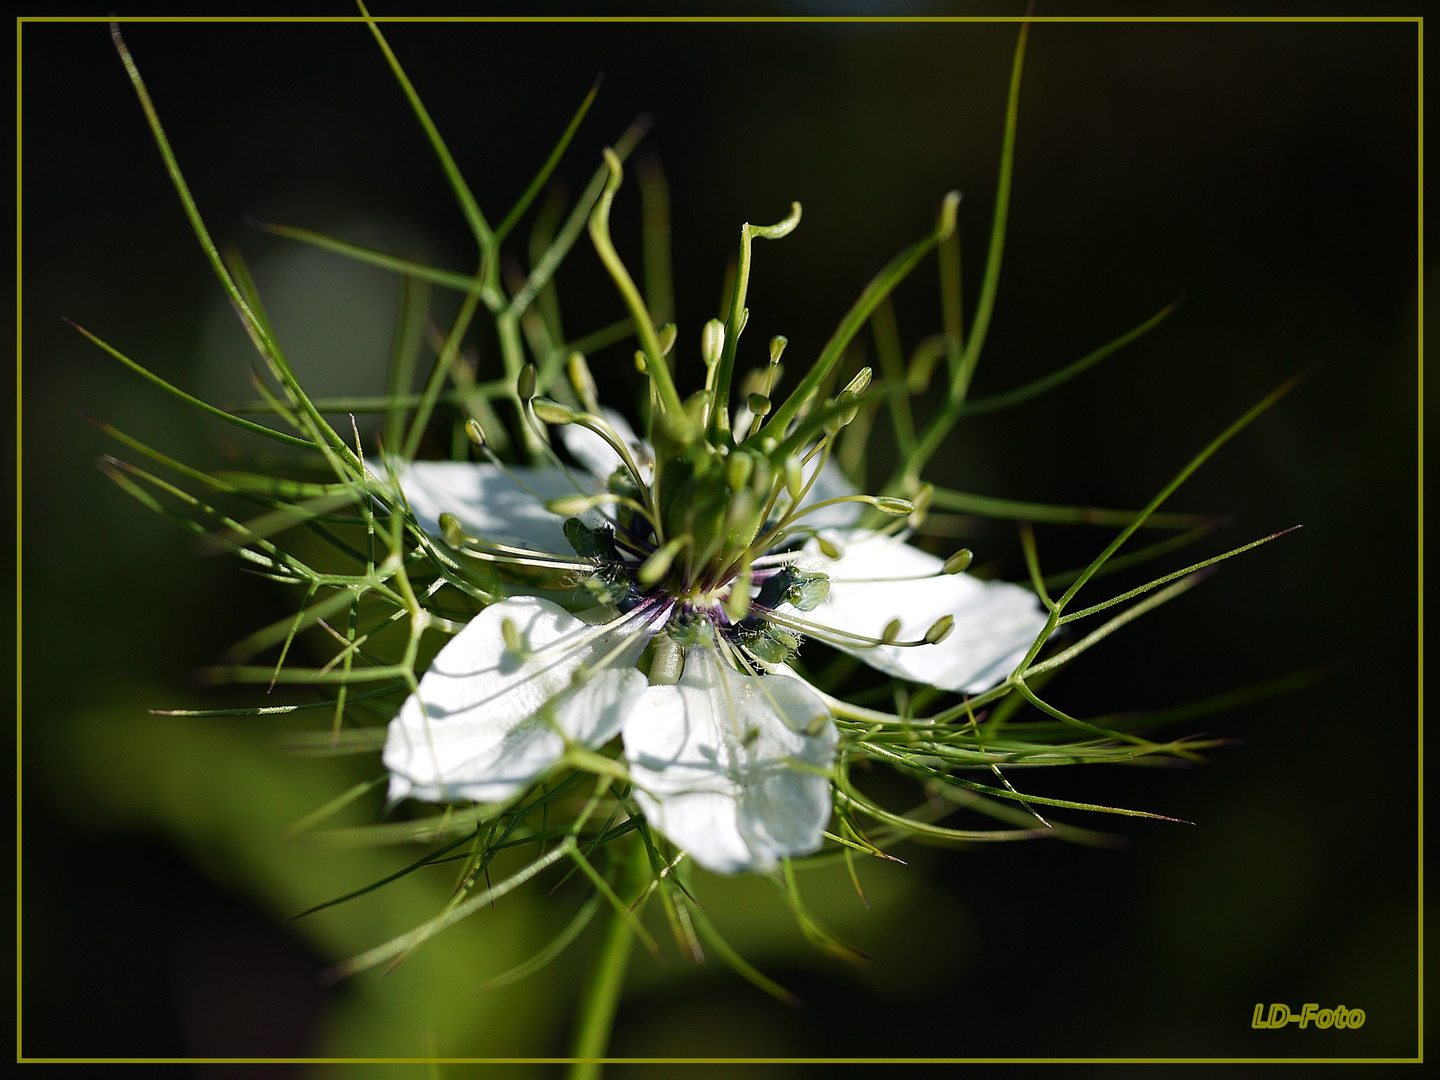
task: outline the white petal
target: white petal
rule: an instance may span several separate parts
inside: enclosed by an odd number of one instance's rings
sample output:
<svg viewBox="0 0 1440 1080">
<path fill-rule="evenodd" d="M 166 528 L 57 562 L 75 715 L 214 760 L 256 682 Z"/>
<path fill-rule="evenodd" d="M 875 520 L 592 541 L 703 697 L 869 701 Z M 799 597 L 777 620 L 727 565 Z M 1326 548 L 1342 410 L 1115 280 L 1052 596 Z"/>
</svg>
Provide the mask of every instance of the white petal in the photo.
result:
<svg viewBox="0 0 1440 1080">
<path fill-rule="evenodd" d="M 965 574 L 932 576 L 916 580 L 896 580 L 938 574 L 944 561 L 897 538 L 858 529 L 827 531 L 825 537 L 842 549 L 839 561 L 823 558 L 814 542 L 806 547 L 802 565 L 831 575 L 831 589 L 825 601 L 805 616 L 811 623 L 877 638 L 892 619 L 900 618 L 900 640 L 917 640 L 940 617 L 951 614 L 955 620 L 952 634 L 937 645 L 854 647 L 836 641 L 836 646 L 888 674 L 958 692 L 980 692 L 1000 681 L 1017 665 L 1047 620 L 1034 593 L 1007 582 L 983 581 Z"/>
<path fill-rule="evenodd" d="M 648 687 L 625 721 L 623 735 L 637 798 L 649 822 L 704 867 L 722 873 L 773 867 L 782 857 L 808 854 L 818 849 L 831 812 L 830 779 L 792 766 L 791 760 L 828 771 L 833 762 L 838 735 L 824 703 L 799 680 L 782 676 L 753 676 L 736 672 L 720 661 L 711 645 L 690 648 L 682 677 L 676 685 Z"/>
<path fill-rule="evenodd" d="M 588 428 L 574 423 L 559 428 L 561 439 L 567 451 L 596 477 L 603 482 L 623 463 L 621 457 L 606 439 Z M 644 474 L 641 479 L 647 482 L 651 478 L 645 463 L 652 459 L 653 453 L 645 442 L 638 437 L 623 415 L 607 407 L 601 407 L 601 414 L 631 451 Z"/>
<path fill-rule="evenodd" d="M 571 550 L 563 531 L 562 520 L 544 507 L 545 500 L 577 493 L 576 484 L 559 468 L 500 467 L 482 463 L 431 461 L 416 461 L 400 474 L 400 484 L 422 528 L 436 537 L 442 533 L 437 519 L 444 512 L 454 513 L 468 532 L 485 538 L 565 554 Z M 383 479 L 387 475 L 380 463 L 367 462 L 373 472 Z M 580 472 L 574 479 L 583 484 L 591 478 Z"/>
<path fill-rule="evenodd" d="M 382 760 L 391 773 L 389 797 L 444 801 L 466 798 L 483 802 L 502 800 L 524 788 L 564 754 L 565 737 L 592 748 L 612 739 L 645 689 L 646 679 L 634 666 L 647 640 L 643 634 L 605 669 L 576 688 L 570 679 L 580 665 L 597 661 L 643 624 L 636 622 L 595 637 L 596 629 L 548 600 L 520 596 L 487 607 L 443 648 L 390 725 Z M 508 651 L 501 632 L 504 619 L 512 620 L 527 652 L 547 654 L 538 658 L 521 658 Z"/>
</svg>

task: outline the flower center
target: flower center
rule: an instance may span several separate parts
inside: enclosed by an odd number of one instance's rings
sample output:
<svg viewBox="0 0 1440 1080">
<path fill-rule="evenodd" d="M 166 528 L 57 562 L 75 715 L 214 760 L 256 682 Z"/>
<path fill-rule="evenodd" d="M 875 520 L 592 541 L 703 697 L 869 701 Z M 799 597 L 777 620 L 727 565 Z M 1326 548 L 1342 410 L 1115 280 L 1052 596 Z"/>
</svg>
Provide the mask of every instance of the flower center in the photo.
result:
<svg viewBox="0 0 1440 1080">
<path fill-rule="evenodd" d="M 573 516 L 565 521 L 565 533 L 578 554 L 595 563 L 595 569 L 581 580 L 584 588 L 599 602 L 616 606 L 623 614 L 646 607 L 679 645 L 693 644 L 698 631 L 707 626 L 712 634 L 768 665 L 788 660 L 801 643 L 800 634 L 774 621 L 776 609 L 786 604 L 800 611 L 811 611 L 828 596 L 829 582 L 825 574 L 798 570 L 790 565 L 796 554 L 791 539 L 769 552 L 746 547 L 737 554 L 724 550 L 699 567 L 688 558 L 690 544 L 679 545 L 658 576 L 655 569 L 667 545 L 658 544 L 653 529 L 639 527 L 634 513 L 617 515 L 617 525 L 590 525 Z M 777 529 L 767 521 L 766 528 L 751 530 L 762 537 L 777 535 Z"/>
<path fill-rule="evenodd" d="M 878 638 L 825 627 L 778 608 L 807 612 L 822 604 L 829 592 L 828 576 L 795 568 L 800 547 L 812 538 L 830 559 L 840 555 L 806 516 L 834 505 L 862 503 L 900 519 L 916 512 L 918 504 L 898 497 L 846 494 L 821 499 L 810 494 L 827 465 L 836 434 L 855 414 L 857 396 L 869 384 L 870 370 L 864 368 L 836 398 L 823 404 L 780 441 L 759 423 L 769 412 L 766 394 L 750 394 L 747 417 L 732 434 L 728 421 L 718 424 L 712 383 L 682 403 L 658 399 L 652 425 L 653 454 L 632 440 L 628 443 L 601 413 L 588 389 L 577 391 L 586 404 L 581 410 L 534 394 L 534 370 L 528 366 L 519 388 L 526 418 L 536 424 L 577 425 L 608 444 L 618 461 L 599 494 L 565 496 L 547 501 L 549 510 L 565 517 L 565 533 L 577 556 L 574 581 L 601 603 L 643 615 L 648 625 L 664 627 L 664 637 L 683 647 L 692 627 L 708 628 L 712 635 L 767 665 L 789 660 L 805 634 L 848 648 L 925 644 L 949 629 L 938 623 L 920 641 L 898 642 L 898 619 Z M 706 332 L 706 365 L 713 377 L 724 329 L 713 319 Z M 768 393 L 775 374 L 776 338 L 765 385 Z M 645 371 L 658 359 L 637 353 Z M 593 511 L 610 508 L 602 523 L 595 523 Z M 594 388 L 583 377 L 576 386 Z"/>
</svg>

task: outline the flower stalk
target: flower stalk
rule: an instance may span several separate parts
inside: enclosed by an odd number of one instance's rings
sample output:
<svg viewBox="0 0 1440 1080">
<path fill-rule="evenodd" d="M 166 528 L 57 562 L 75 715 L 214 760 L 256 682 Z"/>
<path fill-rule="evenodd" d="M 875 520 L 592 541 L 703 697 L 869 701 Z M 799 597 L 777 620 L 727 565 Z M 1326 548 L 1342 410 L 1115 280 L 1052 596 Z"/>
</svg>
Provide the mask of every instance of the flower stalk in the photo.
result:
<svg viewBox="0 0 1440 1080">
<path fill-rule="evenodd" d="M 597 1080 L 602 1070 L 602 1060 L 607 1053 L 634 942 L 635 934 L 626 913 L 612 909 L 606 915 L 600 930 L 598 948 L 581 994 L 571 1055 L 574 1060 L 567 1070 L 568 1080 Z M 630 837 L 624 842 L 617 842 L 615 856 L 619 869 L 615 891 L 635 917 L 641 913 L 649 894 L 650 868 L 645 849 L 638 837 Z"/>
</svg>

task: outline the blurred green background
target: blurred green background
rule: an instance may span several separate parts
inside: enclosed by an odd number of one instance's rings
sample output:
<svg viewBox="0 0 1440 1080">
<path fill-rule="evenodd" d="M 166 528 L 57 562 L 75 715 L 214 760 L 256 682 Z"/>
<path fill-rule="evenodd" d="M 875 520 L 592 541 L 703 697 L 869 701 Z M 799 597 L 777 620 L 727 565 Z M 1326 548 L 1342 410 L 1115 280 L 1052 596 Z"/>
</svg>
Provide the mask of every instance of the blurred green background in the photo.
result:
<svg viewBox="0 0 1440 1080">
<path fill-rule="evenodd" d="M 700 898 L 740 951 L 804 999 L 798 1012 L 765 997 L 721 966 L 635 959 L 612 1050 L 627 1055 L 926 1055 L 1403 1056 L 1417 1051 L 1416 32 L 1412 24 L 1045 24 L 1033 29 L 1022 96 L 1011 224 L 996 315 L 973 390 L 980 397 L 1019 385 L 1078 357 L 1183 295 L 1179 311 L 1139 343 L 1048 397 L 962 425 L 928 476 L 967 491 L 1037 500 L 1138 507 L 1211 436 L 1297 370 L 1312 376 L 1179 491 L 1171 508 L 1232 516 L 1194 559 L 1298 522 L 1301 532 L 1227 565 L 1211 581 L 1100 646 L 1053 685 L 1052 701 L 1078 716 L 1180 703 L 1316 664 L 1334 668 L 1322 686 L 1197 722 L 1192 729 L 1241 740 L 1200 769 L 1027 772 L 1031 790 L 1164 812 L 1196 823 L 1122 822 L 1122 852 L 1042 844 L 901 851 L 910 864 L 865 866 L 873 911 L 828 870 L 801 879 L 820 915 L 877 959 L 855 971 L 811 951 L 764 881 L 704 879 Z M 397 867 L 409 851 L 340 851 L 279 840 L 284 825 L 376 769 L 374 759 L 283 758 L 277 736 L 297 723 L 158 719 L 147 708 L 252 703 L 258 694 L 197 688 L 191 675 L 243 635 L 292 609 L 295 598 L 196 547 L 105 480 L 91 462 L 117 447 L 80 417 L 91 412 L 185 460 L 223 465 L 231 433 L 175 405 L 61 324 L 69 316 L 177 384 L 218 401 L 246 397 L 244 341 L 189 232 L 103 24 L 23 27 L 24 1051 L 31 1056 L 562 1054 L 589 938 L 537 978 L 482 997 L 470 989 L 541 946 L 573 910 L 578 892 L 523 891 L 439 939 L 396 973 L 322 989 L 317 972 L 437 911 L 451 878 L 442 868 L 310 921 L 281 919 Z M 959 187 L 967 303 L 973 307 L 992 201 L 1014 25 L 393 25 L 386 31 L 493 222 L 519 194 L 599 71 L 602 94 L 559 171 L 578 192 L 607 144 L 642 110 L 671 187 L 680 346 L 691 359 L 743 221 L 777 221 L 797 198 L 806 214 L 793 237 L 756 247 L 747 350 L 782 332 L 794 363 L 813 356 L 873 272 L 930 227 L 944 191 Z M 368 31 L 357 25 L 128 25 L 125 32 L 213 235 L 244 250 L 312 392 L 378 393 L 399 289 L 392 277 L 259 234 L 245 215 L 310 227 L 466 271 L 475 258 L 460 214 Z M 622 311 L 583 238 L 559 277 L 567 330 L 584 334 Z M 1360 1031 L 1251 1031 L 1255 1002 L 1360 1006 L 1368 1016 Z M 905 349 L 940 328 L 932 261 L 896 297 Z M 1055 571 L 1087 561 L 1109 534 L 1042 527 L 1040 557 Z M 982 565 L 1023 576 L 1013 527 L 992 521 L 965 538 Z M 639 209 L 632 173 L 614 211 L 622 253 L 639 266 Z M 609 398 L 630 405 L 625 346 L 592 360 Z"/>
</svg>

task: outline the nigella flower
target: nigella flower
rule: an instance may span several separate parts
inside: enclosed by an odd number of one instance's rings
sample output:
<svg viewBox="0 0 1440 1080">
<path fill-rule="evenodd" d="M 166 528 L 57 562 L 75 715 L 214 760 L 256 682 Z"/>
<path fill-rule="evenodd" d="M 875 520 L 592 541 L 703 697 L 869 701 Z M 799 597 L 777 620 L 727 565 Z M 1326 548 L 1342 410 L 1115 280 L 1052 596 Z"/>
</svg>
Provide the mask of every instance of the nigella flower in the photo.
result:
<svg viewBox="0 0 1440 1080">
<path fill-rule="evenodd" d="M 728 440 L 677 439 L 657 422 L 660 452 L 641 442 L 618 414 L 595 407 L 582 369 L 578 383 L 591 407 L 577 410 L 542 398 L 527 406 L 538 419 L 559 425 L 565 447 L 585 470 L 445 462 L 412 462 L 398 479 L 419 525 L 462 554 L 522 574 L 550 573 L 587 605 L 573 612 L 541 595 L 513 595 L 484 609 L 442 649 L 390 726 L 384 753 L 392 799 L 504 801 L 527 788 L 576 748 L 593 751 L 620 735 L 636 799 L 651 825 L 697 862 L 720 873 L 764 868 L 818 850 L 831 812 L 830 777 L 839 738 L 830 700 L 798 677 L 788 665 L 807 638 L 827 643 L 898 677 L 958 692 L 982 691 L 1007 676 L 1045 623 L 1034 595 L 1021 587 L 966 576 L 961 559 L 942 560 L 906 543 L 903 532 L 862 528 L 857 521 L 865 504 L 901 517 L 915 508 L 904 500 L 857 494 L 829 463 L 827 435 L 774 466 L 770 457 Z M 740 413 L 739 426 L 759 425 L 756 413 Z"/>
<path fill-rule="evenodd" d="M 641 442 L 619 415 L 602 409 L 583 355 L 570 355 L 568 388 L 553 369 L 546 378 L 570 404 L 536 395 L 539 371 L 526 363 L 514 386 L 530 457 L 553 457 L 554 467 L 507 468 L 491 453 L 491 464 L 399 462 L 399 487 L 418 524 L 457 553 L 503 570 L 514 585 L 508 597 L 484 609 L 443 648 L 391 724 L 384 752 L 392 799 L 506 801 L 561 762 L 613 773 L 621 768 L 593 753 L 618 735 L 637 804 L 656 830 L 702 865 L 719 873 L 766 867 L 819 849 L 831 812 L 831 782 L 840 736 L 833 716 L 846 706 L 804 682 L 789 665 L 807 637 L 854 654 L 887 673 L 959 693 L 986 689 L 1017 666 L 1046 622 L 1031 592 L 962 575 L 969 553 L 943 561 L 906 544 L 902 520 L 918 509 L 904 498 L 856 493 L 829 464 L 834 438 L 855 416 L 871 379 L 866 367 L 832 400 L 821 391 L 841 352 L 833 342 L 788 398 L 771 407 L 786 339 L 776 336 L 739 409 L 730 408 L 752 240 L 785 236 L 800 222 L 800 206 L 776 226 L 744 226 L 728 321 L 709 320 L 700 334 L 706 386 L 682 402 L 669 367 L 675 327 L 657 327 L 609 238 L 609 209 L 623 173 L 618 155 L 606 150 L 608 180 L 589 217 L 591 241 L 627 306 L 640 347 L 634 360 L 649 382 L 651 443 Z M 934 234 L 899 259 L 909 262 L 953 232 L 957 193 L 949 194 Z M 550 447 L 544 425 L 556 428 L 583 472 L 567 469 Z M 896 519 L 889 529 L 861 527 L 865 506 Z M 466 429 L 484 447 L 484 433 L 472 419 Z"/>
</svg>

